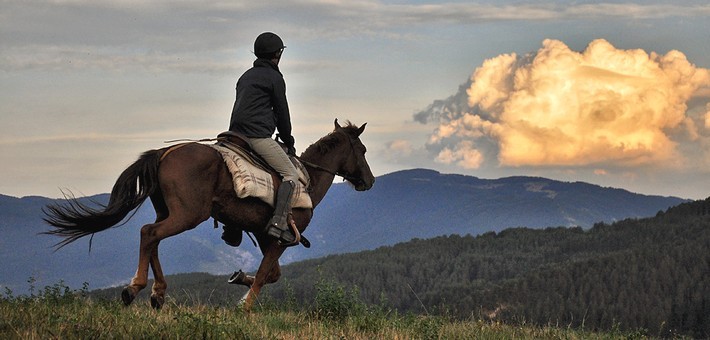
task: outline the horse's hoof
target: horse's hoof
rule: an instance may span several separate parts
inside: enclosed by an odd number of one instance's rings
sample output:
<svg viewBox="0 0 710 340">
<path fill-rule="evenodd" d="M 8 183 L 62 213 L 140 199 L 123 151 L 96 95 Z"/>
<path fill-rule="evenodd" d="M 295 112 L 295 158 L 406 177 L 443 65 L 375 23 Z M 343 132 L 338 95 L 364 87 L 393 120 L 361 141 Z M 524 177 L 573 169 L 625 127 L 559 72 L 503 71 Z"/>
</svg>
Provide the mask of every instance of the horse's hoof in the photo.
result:
<svg viewBox="0 0 710 340">
<path fill-rule="evenodd" d="M 151 299 L 150 300 L 152 308 L 157 309 L 155 310 L 160 310 L 164 304 L 165 300 L 166 299 L 162 296 L 155 295 L 151 295 Z"/>
<path fill-rule="evenodd" d="M 250 312 L 251 312 L 253 301 L 250 297 L 251 291 L 249 289 L 239 301 L 236 305 L 245 312 L 249 313 Z"/>
<path fill-rule="evenodd" d="M 240 270 L 236 272 L 229 278 L 227 282 L 230 284 L 237 284 L 244 285 L 248 287 L 250 286 L 246 281 L 247 277 L 246 273 L 244 273 L 240 268 Z"/>
<path fill-rule="evenodd" d="M 122 292 L 121 297 L 124 304 L 126 306 L 130 305 L 135 298 L 135 294 L 131 288 L 129 287 L 125 287 Z"/>
</svg>

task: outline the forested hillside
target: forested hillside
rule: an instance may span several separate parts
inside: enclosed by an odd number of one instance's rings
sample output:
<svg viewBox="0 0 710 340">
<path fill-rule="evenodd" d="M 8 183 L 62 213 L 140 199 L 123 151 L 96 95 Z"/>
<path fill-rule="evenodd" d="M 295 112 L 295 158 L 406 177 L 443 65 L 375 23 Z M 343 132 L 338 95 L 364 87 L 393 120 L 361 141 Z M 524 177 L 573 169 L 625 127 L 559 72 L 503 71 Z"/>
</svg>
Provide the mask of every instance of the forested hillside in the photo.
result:
<svg viewBox="0 0 710 340">
<path fill-rule="evenodd" d="M 426 312 L 445 312 L 464 317 L 480 315 L 509 322 L 519 320 L 540 324 L 553 323 L 603 329 L 618 327 L 625 329 L 643 328 L 654 334 L 669 335 L 678 332 L 699 337 L 710 337 L 710 200 L 682 204 L 648 219 L 630 219 L 611 224 L 599 223 L 587 231 L 577 228 L 550 228 L 543 230 L 519 228 L 473 237 L 450 236 L 410 242 L 351 255 L 339 255 L 297 263 L 284 268 L 284 281 L 267 290 L 274 296 L 282 297 L 291 289 L 298 298 L 307 300 L 313 297 L 313 281 L 319 277 L 331 277 L 345 284 L 356 286 L 366 300 L 375 303 L 384 298 L 390 304 L 403 311 Z"/>
<path fill-rule="evenodd" d="M 649 334 L 666 336 L 681 334 L 704 338 L 710 335 L 710 204 L 710 199 L 681 205 L 648 219 L 629 219 L 611 224 L 599 223 L 587 231 L 580 228 L 549 228 L 542 230 L 518 228 L 477 236 L 451 236 L 422 239 L 354 254 L 338 255 L 295 263 L 284 267 L 281 282 L 266 287 L 264 297 L 284 301 L 298 300 L 306 304 L 314 299 L 317 281 L 330 280 L 357 290 L 364 300 L 374 304 L 385 304 L 404 312 L 454 315 L 463 318 L 487 318 L 509 322 L 524 322 L 544 325 L 549 323 L 604 330 L 615 329 L 631 330 L 644 329 Z M 232 303 L 244 292 L 243 288 L 225 285 L 226 277 L 187 275 L 171 282 L 172 296 L 219 304 Z M 118 293 L 104 292 L 107 296 Z"/>
</svg>

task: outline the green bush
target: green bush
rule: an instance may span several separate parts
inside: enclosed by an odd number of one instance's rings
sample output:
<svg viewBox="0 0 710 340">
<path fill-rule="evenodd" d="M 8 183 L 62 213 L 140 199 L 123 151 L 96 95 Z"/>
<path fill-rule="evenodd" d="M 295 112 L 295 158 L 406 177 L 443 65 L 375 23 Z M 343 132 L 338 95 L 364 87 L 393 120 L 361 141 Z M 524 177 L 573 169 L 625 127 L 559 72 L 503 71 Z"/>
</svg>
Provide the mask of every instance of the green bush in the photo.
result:
<svg viewBox="0 0 710 340">
<path fill-rule="evenodd" d="M 352 315 L 361 314 L 366 308 L 364 304 L 359 297 L 359 292 L 358 288 L 346 289 L 343 285 L 322 279 L 315 284 L 316 294 L 312 314 L 317 318 L 321 320 L 326 320 L 342 322 Z"/>
</svg>

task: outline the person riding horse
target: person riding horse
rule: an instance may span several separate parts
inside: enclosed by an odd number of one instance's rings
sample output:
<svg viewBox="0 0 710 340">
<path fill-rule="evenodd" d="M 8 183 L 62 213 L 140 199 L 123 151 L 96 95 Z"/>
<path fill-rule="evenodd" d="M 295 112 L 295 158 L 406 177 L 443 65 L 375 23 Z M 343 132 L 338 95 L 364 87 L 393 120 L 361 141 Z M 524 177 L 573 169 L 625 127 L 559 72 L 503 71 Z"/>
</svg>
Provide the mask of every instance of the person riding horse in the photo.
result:
<svg viewBox="0 0 710 340">
<path fill-rule="evenodd" d="M 289 231 L 283 232 L 289 218 L 297 233 L 303 233 L 311 221 L 315 207 L 323 200 L 335 177 L 339 176 L 353 185 L 356 191 L 369 190 L 376 182 L 365 156 L 367 150 L 360 138 L 368 123 L 357 126 L 349 122 L 342 127 L 335 118 L 333 131 L 307 147 L 299 157 L 310 180 L 309 196 L 313 208 L 289 207 L 293 185 L 281 185 L 277 193 L 276 212 L 268 202 L 250 196 L 241 198 L 235 190 L 233 179 L 221 154 L 213 145 L 191 142 L 146 151 L 132 164 L 123 171 L 114 184 L 107 205 L 97 209 L 86 205 L 69 194 L 66 204 L 53 204 L 46 207 L 44 220 L 54 229 L 43 233 L 65 238 L 55 245 L 60 248 L 77 240 L 125 223 L 145 200 L 150 199 L 156 214 L 155 221 L 141 226 L 138 265 L 134 276 L 121 293 L 121 300 L 128 306 L 148 284 L 148 270 L 152 269 L 154 279 L 149 303 L 158 310 L 164 305 L 167 283 L 160 262 L 158 248 L 162 240 L 194 228 L 211 217 L 231 228 L 226 229 L 253 234 L 263 255 L 256 273 L 252 276 L 244 274 L 239 281 L 229 282 L 247 285 L 249 289 L 241 301 L 245 311 L 250 311 L 265 284 L 276 283 L 282 275 L 278 259 L 297 236 Z M 290 153 L 295 153 L 284 83 L 277 65 L 284 47 L 280 38 L 272 33 L 263 33 L 255 43 L 256 60 L 253 68 L 244 73 L 237 84 L 237 94 L 230 127 L 234 134 L 245 134 L 254 148 L 276 168 L 286 182 L 298 180 L 291 171 L 287 155 L 270 136 L 277 128 Z"/>
<path fill-rule="evenodd" d="M 293 136 L 284 78 L 278 66 L 285 47 L 281 38 L 274 33 L 266 32 L 259 35 L 254 42 L 254 53 L 257 58 L 253 63 L 253 67 L 245 72 L 239 79 L 236 85 L 236 98 L 231 115 L 229 131 L 240 133 L 247 138 L 252 150 L 264 159 L 282 178 L 282 182 L 277 191 L 274 215 L 265 228 L 267 234 L 286 244 L 294 242 L 296 236 L 288 228 L 288 217 L 292 195 L 299 176 L 298 171 L 277 141 L 270 138 L 278 128 L 277 137 L 287 146 L 288 154 L 295 155 L 295 140 Z M 230 245 L 230 238 L 241 235 L 230 235 L 230 230 L 225 230 L 223 238 Z"/>
</svg>

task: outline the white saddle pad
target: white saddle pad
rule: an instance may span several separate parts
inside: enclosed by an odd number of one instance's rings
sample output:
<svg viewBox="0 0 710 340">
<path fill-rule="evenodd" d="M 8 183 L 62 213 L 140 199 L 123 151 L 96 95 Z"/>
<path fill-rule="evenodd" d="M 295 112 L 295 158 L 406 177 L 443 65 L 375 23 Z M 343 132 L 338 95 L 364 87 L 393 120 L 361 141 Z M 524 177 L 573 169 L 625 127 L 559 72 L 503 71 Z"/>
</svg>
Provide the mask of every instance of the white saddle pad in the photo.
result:
<svg viewBox="0 0 710 340">
<path fill-rule="evenodd" d="M 273 207 L 275 199 L 275 189 L 273 179 L 270 173 L 260 166 L 254 164 L 252 157 L 247 152 L 238 152 L 229 148 L 214 144 L 210 146 L 217 150 L 222 156 L 232 176 L 235 191 L 238 197 L 242 198 L 249 197 L 257 197 Z M 296 184 L 292 198 L 292 208 L 313 208 L 312 202 L 309 195 L 306 191 L 309 185 L 310 180 L 307 172 L 301 163 L 292 159 L 294 164 L 299 172 L 299 180 Z"/>
</svg>

